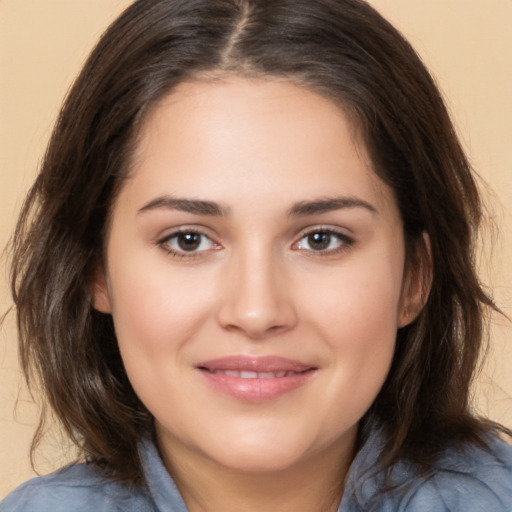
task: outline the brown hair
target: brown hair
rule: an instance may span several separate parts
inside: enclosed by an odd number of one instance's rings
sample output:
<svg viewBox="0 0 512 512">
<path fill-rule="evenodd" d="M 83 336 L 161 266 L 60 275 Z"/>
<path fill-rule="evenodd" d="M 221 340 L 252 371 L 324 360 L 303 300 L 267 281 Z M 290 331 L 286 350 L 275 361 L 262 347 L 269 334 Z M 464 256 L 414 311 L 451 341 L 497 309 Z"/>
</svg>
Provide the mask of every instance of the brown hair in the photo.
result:
<svg viewBox="0 0 512 512">
<path fill-rule="evenodd" d="M 13 240 L 12 291 L 17 308 L 21 361 L 28 379 L 34 375 L 42 385 L 48 401 L 70 437 L 80 447 L 85 458 L 110 471 L 112 478 L 137 483 L 143 478 L 136 444 L 152 432 L 152 418 L 130 386 L 119 354 L 111 317 L 93 310 L 89 283 L 102 258 L 108 215 L 127 170 L 139 126 L 147 110 L 183 80 L 228 74 L 285 78 L 324 95 L 342 105 L 360 131 L 377 174 L 393 188 L 403 218 L 408 260 L 410 267 L 429 257 L 432 264 L 432 285 L 427 304 L 413 324 L 399 330 L 393 364 L 383 388 L 362 422 L 382 428 L 387 441 L 381 458 L 386 465 L 404 457 L 424 468 L 446 445 L 483 441 L 491 423 L 476 419 L 470 412 L 469 389 L 482 347 L 484 309 L 494 306 L 479 284 L 474 265 L 474 238 L 481 216 L 480 200 L 471 170 L 434 82 L 409 44 L 387 21 L 362 0 L 138 0 L 113 23 L 92 53 L 63 105 L 38 177 L 25 202 Z M 430 239 L 430 254 L 425 246 L 425 232 Z"/>
</svg>

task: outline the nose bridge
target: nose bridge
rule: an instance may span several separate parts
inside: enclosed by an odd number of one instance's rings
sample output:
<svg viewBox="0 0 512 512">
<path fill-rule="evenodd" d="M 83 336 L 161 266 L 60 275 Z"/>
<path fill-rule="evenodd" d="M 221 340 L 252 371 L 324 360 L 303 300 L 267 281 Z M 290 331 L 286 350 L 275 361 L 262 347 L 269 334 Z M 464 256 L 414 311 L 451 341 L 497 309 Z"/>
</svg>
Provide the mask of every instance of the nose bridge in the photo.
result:
<svg viewBox="0 0 512 512">
<path fill-rule="evenodd" d="M 271 247 L 256 243 L 251 243 L 235 252 L 229 266 L 229 286 L 225 287 L 219 314 L 219 320 L 223 327 L 232 330 L 242 331 L 247 336 L 254 338 L 264 337 L 271 333 L 281 332 L 288 329 L 295 324 L 296 318 L 293 300 L 286 283 L 286 272 L 282 260 Z"/>
</svg>

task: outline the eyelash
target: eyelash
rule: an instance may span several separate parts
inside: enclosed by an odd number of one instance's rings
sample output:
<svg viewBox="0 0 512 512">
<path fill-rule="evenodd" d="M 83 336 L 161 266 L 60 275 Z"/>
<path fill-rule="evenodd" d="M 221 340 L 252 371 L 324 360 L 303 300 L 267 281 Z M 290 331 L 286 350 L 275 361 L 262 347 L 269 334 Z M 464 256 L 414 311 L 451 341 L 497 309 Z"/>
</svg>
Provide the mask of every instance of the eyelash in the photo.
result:
<svg viewBox="0 0 512 512">
<path fill-rule="evenodd" d="M 207 235 L 199 230 L 191 228 L 182 228 L 174 232 L 157 241 L 157 245 L 163 248 L 172 257 L 178 259 L 190 259 L 200 257 L 202 253 L 212 250 L 219 250 L 221 246 Z M 323 257 L 336 255 L 347 250 L 354 244 L 354 240 L 345 234 L 331 228 L 316 227 L 313 229 L 309 229 L 301 234 L 298 240 L 292 244 L 292 250 L 303 250 L 307 253 Z M 328 246 L 332 243 L 333 238 L 338 239 L 338 246 L 330 249 L 309 249 L 300 247 L 302 242 L 315 235 L 320 235 L 328 237 Z M 174 239 L 179 244 L 179 236 L 199 236 L 198 246 L 190 251 L 183 249 L 181 250 L 174 248 L 170 245 Z M 212 247 L 198 251 L 197 248 L 203 244 L 206 239 Z"/>
<path fill-rule="evenodd" d="M 213 250 L 218 250 L 221 246 L 214 241 L 207 235 L 199 230 L 190 228 L 182 228 L 166 236 L 158 241 L 157 244 L 165 250 L 171 257 L 178 259 L 190 259 L 200 257 L 201 253 L 205 252 L 209 249 L 199 251 L 195 250 L 191 251 L 183 250 L 177 250 L 170 245 L 174 239 L 178 243 L 179 236 L 195 235 L 200 237 L 199 246 L 204 243 L 205 239 L 213 246 Z"/>
<path fill-rule="evenodd" d="M 354 239 L 341 232 L 331 228 L 316 227 L 312 229 L 309 229 L 302 233 L 298 241 L 293 244 L 292 248 L 296 248 L 296 250 L 300 250 L 299 244 L 310 237 L 319 234 L 328 237 L 328 244 L 330 245 L 333 238 L 338 239 L 338 246 L 334 248 L 323 250 L 308 249 L 304 248 L 303 250 L 310 254 L 323 257 L 334 256 L 348 250 L 355 243 Z"/>
</svg>

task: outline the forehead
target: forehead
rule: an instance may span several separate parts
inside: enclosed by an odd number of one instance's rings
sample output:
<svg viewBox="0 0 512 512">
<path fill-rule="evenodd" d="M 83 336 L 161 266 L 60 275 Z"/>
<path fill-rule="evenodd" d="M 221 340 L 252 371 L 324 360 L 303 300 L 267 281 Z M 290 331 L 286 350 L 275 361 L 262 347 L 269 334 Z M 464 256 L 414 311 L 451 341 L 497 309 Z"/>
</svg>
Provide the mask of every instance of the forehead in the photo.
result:
<svg viewBox="0 0 512 512">
<path fill-rule="evenodd" d="M 233 76 L 221 79 L 187 81 L 180 84 L 160 100 L 147 112 L 140 126 L 138 150 L 140 154 L 151 140 L 155 140 L 165 132 L 169 138 L 186 136 L 191 133 L 198 143 L 212 142 L 218 148 L 229 145 L 237 141 L 237 136 L 253 136 L 253 144 L 265 141 L 267 150 L 273 149 L 268 144 L 271 136 L 264 140 L 264 133 L 282 136 L 287 133 L 288 139 L 296 141 L 295 151 L 301 150 L 300 141 L 310 140 L 316 129 L 322 128 L 321 135 L 327 144 L 335 137 L 338 144 L 344 142 L 353 146 L 365 162 L 369 164 L 366 150 L 352 117 L 348 116 L 341 105 L 309 89 L 285 80 L 270 78 L 255 78 L 251 79 Z M 207 138 L 200 139 L 200 134 L 208 134 Z M 281 139 L 275 144 L 283 144 Z"/>
<path fill-rule="evenodd" d="M 284 199 L 279 194 L 288 187 L 290 196 L 296 190 L 298 195 L 304 195 L 306 186 L 307 193 L 315 197 L 329 195 L 330 189 L 336 185 L 345 194 L 360 194 L 362 187 L 379 201 L 393 193 L 388 189 L 384 195 L 381 189 L 387 187 L 374 173 L 364 145 L 360 141 L 352 122 L 339 105 L 314 92 L 286 81 L 274 80 L 232 78 L 224 80 L 184 82 L 154 106 L 142 123 L 131 171 L 139 190 L 148 189 L 147 194 L 156 194 L 159 185 L 170 187 L 167 193 L 179 193 L 196 197 L 218 193 L 229 196 L 229 191 L 239 196 L 246 192 L 254 196 L 257 191 L 268 198 Z"/>
</svg>

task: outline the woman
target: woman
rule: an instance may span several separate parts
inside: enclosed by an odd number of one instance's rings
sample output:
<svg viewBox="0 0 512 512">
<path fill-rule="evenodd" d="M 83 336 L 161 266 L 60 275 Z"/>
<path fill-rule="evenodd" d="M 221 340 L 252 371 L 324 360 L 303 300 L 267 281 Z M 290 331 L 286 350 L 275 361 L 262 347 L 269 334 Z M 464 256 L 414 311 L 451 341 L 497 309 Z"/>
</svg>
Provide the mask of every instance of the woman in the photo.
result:
<svg viewBox="0 0 512 512">
<path fill-rule="evenodd" d="M 4 501 L 5 510 L 226 510 L 363 511 L 380 510 L 509 510 L 512 502 L 512 450 L 496 437 L 499 427 L 470 414 L 468 391 L 481 348 L 483 313 L 494 305 L 479 285 L 473 263 L 473 240 L 481 214 L 477 188 L 440 96 L 429 75 L 407 42 L 366 3 L 355 0 L 262 1 L 236 0 L 138 0 L 104 34 L 66 100 L 38 178 L 27 199 L 14 240 L 13 291 L 17 307 L 22 359 L 26 373 L 35 370 L 50 404 L 87 461 L 21 487 Z"/>
</svg>

